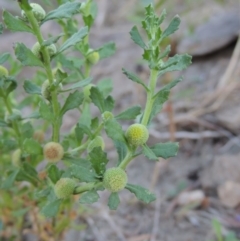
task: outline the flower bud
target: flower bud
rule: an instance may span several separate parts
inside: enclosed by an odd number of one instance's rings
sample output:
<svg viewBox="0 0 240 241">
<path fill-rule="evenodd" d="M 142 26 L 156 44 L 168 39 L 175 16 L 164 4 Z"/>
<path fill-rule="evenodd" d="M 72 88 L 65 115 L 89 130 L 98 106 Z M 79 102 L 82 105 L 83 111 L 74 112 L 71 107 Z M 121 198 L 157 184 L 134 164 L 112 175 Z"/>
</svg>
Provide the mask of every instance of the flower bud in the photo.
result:
<svg viewBox="0 0 240 241">
<path fill-rule="evenodd" d="M 54 191 L 56 195 L 59 199 L 65 199 L 70 197 L 73 193 L 75 186 L 75 181 L 73 179 L 69 178 L 60 178 L 62 179 L 58 180 L 54 187 Z"/>
<path fill-rule="evenodd" d="M 126 186 L 128 178 L 126 173 L 123 169 L 118 167 L 114 167 L 114 168 L 107 169 L 105 173 L 104 172 L 103 183 L 104 187 L 108 190 L 112 192 L 117 192 L 121 190 Z"/>
<path fill-rule="evenodd" d="M 91 64 L 95 64 L 98 63 L 98 62 L 100 58 L 100 56 L 98 52 L 96 51 L 90 50 L 88 56 L 87 54 L 87 59 Z"/>
<path fill-rule="evenodd" d="M 12 154 L 12 164 L 17 167 L 20 167 L 21 163 L 21 151 L 22 150 L 19 149 L 15 150 Z"/>
<path fill-rule="evenodd" d="M 44 140 L 45 135 L 43 131 L 42 130 L 38 130 L 34 132 L 33 138 L 40 143 L 42 143 Z"/>
<path fill-rule="evenodd" d="M 49 89 L 50 85 L 49 80 L 45 80 L 42 85 L 41 92 L 42 95 L 44 99 L 48 100 L 49 102 L 51 99 L 51 93 Z"/>
<path fill-rule="evenodd" d="M 41 49 L 41 44 L 40 46 L 39 42 L 36 42 L 32 47 L 31 51 L 32 51 L 34 55 L 40 59 L 42 62 L 43 60 Z M 51 58 L 55 53 L 56 55 L 57 50 L 56 46 L 54 44 L 50 44 L 52 45 L 47 46 L 47 50 Z"/>
<path fill-rule="evenodd" d="M 3 66 L 0 65 L 0 77 L 7 76 L 9 75 L 7 74 L 9 74 L 7 69 Z"/>
<path fill-rule="evenodd" d="M 47 161 L 52 162 L 56 162 L 61 160 L 64 154 L 64 150 L 61 144 L 54 142 L 50 142 L 46 144 L 43 149 L 44 156 Z"/>
<path fill-rule="evenodd" d="M 87 151 L 90 152 L 96 147 L 101 147 L 103 151 L 105 147 L 105 144 L 103 138 L 100 136 L 96 136 L 98 137 L 94 137 L 96 138 L 94 139 L 88 144 Z"/>
<path fill-rule="evenodd" d="M 103 122 L 106 122 L 108 120 L 112 120 L 114 117 L 114 115 L 110 112 L 109 111 L 105 111 L 102 115 Z"/>
<path fill-rule="evenodd" d="M 130 126 L 129 127 L 126 132 L 125 135 L 129 144 L 136 147 L 140 145 L 142 145 L 146 143 L 149 137 L 149 133 L 148 130 L 145 125 L 139 124 L 134 124 Z"/>
<path fill-rule="evenodd" d="M 38 4 L 36 3 L 30 3 L 30 5 L 32 8 L 32 10 L 30 11 L 32 11 L 34 16 L 37 20 L 38 21 L 40 22 L 41 21 L 45 18 L 46 14 L 45 10 Z M 28 20 L 24 10 L 22 10 L 21 14 L 25 21 L 27 21 Z"/>
</svg>

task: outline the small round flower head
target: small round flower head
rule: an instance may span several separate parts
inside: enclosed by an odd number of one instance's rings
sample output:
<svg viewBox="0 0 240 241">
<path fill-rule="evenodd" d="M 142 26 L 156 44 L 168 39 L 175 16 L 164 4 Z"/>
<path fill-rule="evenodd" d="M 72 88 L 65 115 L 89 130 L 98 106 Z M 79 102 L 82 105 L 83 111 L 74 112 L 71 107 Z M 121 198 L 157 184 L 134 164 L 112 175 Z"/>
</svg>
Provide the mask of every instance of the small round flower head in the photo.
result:
<svg viewBox="0 0 240 241">
<path fill-rule="evenodd" d="M 142 145 L 146 143 L 149 137 L 149 133 L 148 130 L 145 125 L 139 124 L 134 124 L 130 126 L 129 127 L 125 133 L 128 143 L 133 146 L 137 146 Z"/>
<path fill-rule="evenodd" d="M 95 64 L 98 63 L 98 62 L 100 58 L 100 56 L 98 52 L 96 51 L 90 50 L 88 56 L 87 54 L 87 59 L 91 64 Z"/>
<path fill-rule="evenodd" d="M 73 193 L 75 186 L 75 181 L 73 179 L 69 178 L 60 178 L 62 179 L 58 180 L 54 187 L 54 191 L 56 196 L 60 199 L 65 199 L 70 197 Z"/>
<path fill-rule="evenodd" d="M 114 115 L 110 112 L 109 111 L 105 111 L 102 115 L 103 122 L 106 122 L 108 120 L 112 120 L 114 117 Z"/>
<path fill-rule="evenodd" d="M 9 74 L 7 69 L 3 66 L 0 65 L 0 77 L 7 76 L 9 75 L 7 74 Z"/>
<path fill-rule="evenodd" d="M 54 142 L 50 142 L 46 144 L 43 149 L 44 156 L 47 161 L 52 162 L 56 162 L 61 160 L 64 154 L 64 150 L 61 144 Z"/>
<path fill-rule="evenodd" d="M 45 18 L 46 14 L 45 10 L 38 4 L 36 3 L 30 3 L 31 8 L 32 6 L 32 11 L 34 16 L 37 20 L 38 21 L 40 22 L 41 21 Z M 21 14 L 25 21 L 27 21 L 27 17 L 24 10 L 22 10 Z"/>
<path fill-rule="evenodd" d="M 128 178 L 126 173 L 123 169 L 118 167 L 113 167 L 115 168 L 111 168 L 107 169 L 105 173 L 104 172 L 103 183 L 104 187 L 108 190 L 112 192 L 117 192 L 121 190 L 126 186 Z"/>
<path fill-rule="evenodd" d="M 12 154 L 12 164 L 17 167 L 19 167 L 21 163 L 21 151 L 22 150 L 19 149 L 15 150 Z"/>
<path fill-rule="evenodd" d="M 87 151 L 90 152 L 96 147 L 101 147 L 103 151 L 105 147 L 105 144 L 103 138 L 100 136 L 98 136 L 94 139 L 88 144 Z"/>
<path fill-rule="evenodd" d="M 42 54 L 41 51 L 41 44 L 40 46 L 39 42 L 36 42 L 32 47 L 31 51 L 32 51 L 33 54 L 41 60 L 43 60 Z M 55 53 L 56 55 L 57 50 L 56 46 L 54 44 L 50 44 L 52 45 L 47 46 L 47 49 L 50 56 L 51 58 Z"/>
<path fill-rule="evenodd" d="M 83 88 L 84 98 L 86 101 L 91 102 L 90 93 L 91 88 L 96 85 L 90 84 L 88 85 Z"/>
<path fill-rule="evenodd" d="M 42 130 L 38 130 L 34 132 L 33 138 L 40 143 L 42 143 L 44 140 L 45 135 L 43 131 Z"/>
<path fill-rule="evenodd" d="M 51 93 L 49 89 L 50 85 L 49 80 L 45 80 L 42 85 L 41 91 L 42 97 L 43 95 L 43 98 L 50 101 L 51 99 Z"/>
</svg>

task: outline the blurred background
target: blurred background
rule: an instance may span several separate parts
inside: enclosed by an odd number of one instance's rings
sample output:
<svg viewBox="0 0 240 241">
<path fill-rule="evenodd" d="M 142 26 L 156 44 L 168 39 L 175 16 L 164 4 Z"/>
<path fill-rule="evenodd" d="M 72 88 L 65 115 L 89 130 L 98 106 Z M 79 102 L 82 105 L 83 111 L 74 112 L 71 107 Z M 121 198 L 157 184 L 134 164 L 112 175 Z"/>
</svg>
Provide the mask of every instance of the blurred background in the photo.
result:
<svg viewBox="0 0 240 241">
<path fill-rule="evenodd" d="M 240 30 L 240 0 L 155 0 L 156 11 L 160 13 L 164 7 L 167 11 L 167 20 L 171 20 L 174 15 L 179 14 L 182 21 L 180 28 L 169 41 L 172 45 L 172 55 L 179 53 L 188 53 L 193 56 L 193 64 L 184 72 L 165 75 L 159 82 L 159 88 L 164 84 L 180 75 L 184 75 L 184 81 L 174 89 L 162 112 L 155 119 L 150 130 L 151 135 L 150 142 L 163 141 L 180 141 L 180 151 L 176 158 L 155 162 L 147 160 L 142 156 L 137 158 L 128 168 L 130 182 L 149 188 L 156 193 L 158 199 L 154 203 L 146 205 L 140 203 L 130 194 L 126 192 L 121 193 L 121 204 L 116 212 L 109 211 L 107 205 L 107 195 L 103 194 L 100 203 L 83 207 L 82 216 L 76 218 L 76 222 L 81 226 L 81 231 L 70 229 L 67 233 L 65 239 L 71 241 L 211 241 L 235 241 L 240 240 L 240 109 L 240 42 L 239 38 Z M 133 25 L 140 25 L 144 14 L 144 7 L 153 1 L 141 0 L 121 1 L 98 0 L 98 16 L 90 37 L 91 45 L 96 48 L 109 41 L 116 42 L 117 50 L 116 54 L 110 58 L 102 61 L 93 68 L 92 74 L 96 83 L 99 78 L 107 77 L 112 78 L 114 84 L 113 95 L 116 99 L 117 105 L 116 113 L 130 106 L 137 104 L 144 106 L 145 100 L 144 91 L 126 78 L 121 71 L 122 67 L 135 72 L 147 81 L 149 74 L 148 69 L 141 60 L 141 50 L 131 40 L 129 33 Z M 9 51 L 13 53 L 13 45 L 16 41 L 25 43 L 29 48 L 35 41 L 32 36 L 20 33 L 5 32 L 0 38 L 1 53 Z M 18 15 L 20 10 L 16 1 L 6 0 L 0 0 L 0 8 L 9 10 L 13 15 Z M 62 132 L 68 132 L 77 121 L 78 116 L 71 110 L 64 120 Z M 42 28 L 45 36 L 61 32 L 58 26 L 52 22 L 47 22 Z M 32 69 L 24 68 L 19 75 L 19 81 L 29 78 L 34 74 Z M 110 157 L 115 157 L 116 153 L 111 142 L 107 143 L 107 151 Z M 46 10 L 52 8 L 43 0 L 39 1 Z M 37 240 L 35 236 L 27 235 L 26 240 Z M 18 97 L 20 101 L 24 91 L 20 87 Z"/>
</svg>

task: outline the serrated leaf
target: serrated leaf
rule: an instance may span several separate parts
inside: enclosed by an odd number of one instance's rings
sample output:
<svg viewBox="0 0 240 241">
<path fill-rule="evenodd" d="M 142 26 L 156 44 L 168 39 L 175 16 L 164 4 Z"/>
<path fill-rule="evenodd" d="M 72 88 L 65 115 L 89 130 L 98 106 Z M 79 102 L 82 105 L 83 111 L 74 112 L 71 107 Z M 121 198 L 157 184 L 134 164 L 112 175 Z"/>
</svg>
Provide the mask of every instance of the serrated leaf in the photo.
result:
<svg viewBox="0 0 240 241">
<path fill-rule="evenodd" d="M 46 16 L 43 21 L 43 23 L 49 20 L 57 19 L 70 18 L 75 14 L 77 14 L 79 11 L 81 4 L 82 3 L 72 2 L 68 2 L 66 3 L 61 5 L 56 9 L 52 11 L 49 12 Z"/>
<path fill-rule="evenodd" d="M 68 91 L 83 87 L 91 83 L 93 79 L 92 77 L 89 77 L 76 83 L 72 85 L 68 88 L 63 91 Z"/>
<path fill-rule="evenodd" d="M 16 170 L 12 172 L 3 182 L 1 186 L 2 189 L 8 189 L 12 187 L 17 175 L 18 175 L 19 171 L 20 170 Z"/>
<path fill-rule="evenodd" d="M 98 89 L 99 89 L 105 99 L 109 94 L 110 94 L 113 88 L 112 80 L 110 79 L 104 79 L 100 80 L 97 84 Z"/>
<path fill-rule="evenodd" d="M 179 144 L 176 142 L 169 142 L 165 143 L 159 143 L 154 145 L 149 148 L 154 152 L 157 157 L 161 157 L 165 159 L 176 156 L 179 148 Z"/>
<path fill-rule="evenodd" d="M 22 65 L 27 66 L 36 66 L 43 67 L 43 63 L 33 54 L 31 50 L 26 47 L 23 43 L 16 43 L 15 48 L 15 54 L 17 58 L 22 64 Z"/>
<path fill-rule="evenodd" d="M 2 64 L 6 62 L 9 58 L 10 57 L 10 53 L 4 53 L 0 55 L 0 64 Z"/>
<path fill-rule="evenodd" d="M 45 206 L 44 205 L 40 212 L 46 217 L 53 217 L 57 215 L 59 208 L 62 202 L 62 200 L 60 199 L 47 203 Z"/>
<path fill-rule="evenodd" d="M 65 35 L 62 33 L 56 36 L 51 37 L 47 40 L 43 41 L 42 46 L 48 46 L 55 43 L 63 36 Z"/>
<path fill-rule="evenodd" d="M 131 80 L 139 84 L 141 84 L 148 92 L 148 88 L 140 78 L 135 74 L 131 72 L 126 70 L 126 69 L 123 68 L 122 70 L 125 75 Z"/>
<path fill-rule="evenodd" d="M 65 103 L 60 112 L 60 115 L 63 116 L 67 111 L 72 109 L 77 108 L 81 105 L 84 99 L 84 96 L 82 92 L 76 91 L 74 93 L 70 93 L 66 101 L 65 102 Z"/>
<path fill-rule="evenodd" d="M 146 46 L 143 40 L 142 39 L 141 35 L 140 35 L 138 30 L 136 26 L 134 26 L 131 30 L 130 32 L 131 38 L 134 42 L 142 48 L 144 49 Z"/>
<path fill-rule="evenodd" d="M 176 15 L 172 20 L 167 28 L 167 29 L 164 30 L 161 36 L 161 40 L 160 41 L 173 33 L 178 30 L 179 26 L 181 21 L 178 15 Z"/>
<path fill-rule="evenodd" d="M 107 111 L 111 112 L 113 110 L 115 103 L 115 101 L 112 96 L 109 95 L 104 101 L 104 108 L 105 106 L 104 110 Z"/>
<path fill-rule="evenodd" d="M 114 143 L 115 148 L 117 149 L 118 157 L 118 163 L 120 163 L 125 157 L 127 153 L 127 145 L 124 143 L 120 141 L 115 140 Z"/>
<path fill-rule="evenodd" d="M 91 204 L 97 202 L 100 197 L 99 197 L 98 193 L 94 190 L 86 192 L 85 193 L 81 195 L 79 202 L 83 204 Z"/>
<path fill-rule="evenodd" d="M 24 162 L 22 166 L 22 169 L 24 172 L 25 173 L 34 180 L 33 183 L 37 183 L 35 182 L 38 181 L 38 174 L 34 167 L 32 167 L 29 163 L 25 162 Z"/>
<path fill-rule="evenodd" d="M 96 50 L 99 54 L 101 60 L 102 59 L 112 56 L 116 51 L 116 48 L 115 43 L 111 42 L 106 44 L 105 44 L 100 48 Z"/>
<path fill-rule="evenodd" d="M 83 131 L 82 132 L 88 135 L 89 134 L 85 132 L 88 131 L 89 133 L 89 130 L 91 122 L 91 118 L 90 105 L 88 104 L 84 104 L 82 110 L 81 115 L 79 119 L 79 124 L 85 127 L 82 128 Z M 86 130 L 84 130 L 85 128 L 86 126 Z M 90 132 L 91 134 L 91 131 Z"/>
<path fill-rule="evenodd" d="M 142 152 L 144 155 L 145 156 L 149 159 L 152 160 L 158 160 L 158 158 L 155 154 L 147 145 L 143 145 L 143 149 Z"/>
<path fill-rule="evenodd" d="M 128 184 L 127 184 L 125 188 L 129 190 L 130 192 L 134 193 L 138 200 L 143 201 L 145 203 L 149 203 L 156 200 L 156 196 L 147 189 L 144 188 L 136 185 Z"/>
<path fill-rule="evenodd" d="M 76 178 L 82 181 L 83 182 L 92 182 L 97 181 L 96 174 L 94 170 L 91 165 L 89 166 L 87 166 L 84 164 L 79 163 L 79 165 L 72 164 L 70 168 L 71 172 L 71 175 Z M 87 160 L 85 161 L 89 163 Z"/>
<path fill-rule="evenodd" d="M 114 192 L 116 193 L 111 193 L 111 194 L 108 200 L 108 206 L 110 210 L 116 210 L 120 202 L 119 196 L 118 193 Z"/>
<path fill-rule="evenodd" d="M 125 143 L 125 140 L 124 133 L 121 126 L 115 119 L 111 119 L 111 120 L 106 121 L 104 125 L 104 130 L 105 128 L 106 133 L 111 139 L 115 141 L 119 141 Z"/>
<path fill-rule="evenodd" d="M 42 154 L 42 148 L 40 144 L 36 140 L 32 139 L 25 139 L 25 141 L 23 143 L 23 149 L 29 154 L 39 155 Z"/>
<path fill-rule="evenodd" d="M 85 26 L 88 26 L 89 30 L 94 22 L 94 18 L 90 15 L 86 16 L 83 16 L 83 18 Z"/>
<path fill-rule="evenodd" d="M 30 94 L 36 94 L 41 95 L 41 88 L 35 84 L 31 81 L 26 80 L 25 82 L 24 80 L 24 84 L 23 87 L 26 92 Z"/>
<path fill-rule="evenodd" d="M 74 34 L 66 41 L 64 43 L 58 50 L 57 54 L 62 52 L 69 48 L 69 47 L 73 46 L 82 41 L 84 37 L 88 34 L 88 27 L 84 27 Z"/>
<path fill-rule="evenodd" d="M 14 77 L 10 76 L 4 76 L 0 78 L 0 88 L 4 89 L 3 90 L 3 95 L 7 97 L 11 92 L 17 88 L 17 82 Z M 1 97 L 1 93 L 0 95 Z"/>
<path fill-rule="evenodd" d="M 33 33 L 33 30 L 23 21 L 17 17 L 15 17 L 11 14 L 8 12 L 4 10 L 3 12 L 3 16 L 4 22 L 7 28 L 12 31 L 15 32 L 19 31 L 22 32 L 26 32 Z"/>
<path fill-rule="evenodd" d="M 189 54 L 185 54 L 179 55 L 178 54 L 174 56 L 169 58 L 160 68 L 160 70 L 158 74 L 158 76 L 160 76 L 167 72 L 176 71 L 180 71 L 186 69 L 192 62 L 191 63 L 192 56 L 188 55 Z"/>
<path fill-rule="evenodd" d="M 141 107 L 139 106 L 135 106 L 131 107 L 114 117 L 117 119 L 126 120 L 128 120 L 135 119 L 140 113 L 141 115 Z"/>
<path fill-rule="evenodd" d="M 169 52 L 170 54 L 171 49 L 171 45 L 168 45 L 163 52 L 159 55 L 159 59 L 161 59 L 167 56 L 168 56 Z"/>
<path fill-rule="evenodd" d="M 60 179 L 62 174 L 63 174 L 63 171 L 60 171 L 56 165 L 51 165 L 48 169 L 47 171 L 48 175 L 48 176 L 54 184 Z"/>
<path fill-rule="evenodd" d="M 98 88 L 93 86 L 90 90 L 90 97 L 93 103 L 97 106 L 101 113 L 103 113 L 105 110 L 105 100 L 102 94 Z"/>
<path fill-rule="evenodd" d="M 102 176 L 106 169 L 106 166 L 109 160 L 107 158 L 107 154 L 103 151 L 101 147 L 96 147 L 89 153 L 90 161 L 92 164 L 92 166 L 97 174 L 98 175 Z"/>
<path fill-rule="evenodd" d="M 48 121 L 53 122 L 54 120 L 54 116 L 51 106 L 50 106 L 43 101 L 41 103 L 40 101 L 39 108 L 39 113 L 43 119 L 47 120 Z"/>
</svg>

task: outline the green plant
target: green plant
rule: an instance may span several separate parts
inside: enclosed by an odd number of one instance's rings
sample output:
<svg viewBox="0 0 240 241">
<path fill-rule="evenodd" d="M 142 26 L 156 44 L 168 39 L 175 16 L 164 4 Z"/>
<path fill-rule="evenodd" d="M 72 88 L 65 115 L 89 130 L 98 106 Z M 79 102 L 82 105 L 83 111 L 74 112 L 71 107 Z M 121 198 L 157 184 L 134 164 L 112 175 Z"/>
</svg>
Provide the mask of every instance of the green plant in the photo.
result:
<svg viewBox="0 0 240 241">
<path fill-rule="evenodd" d="M 223 230 L 222 227 L 221 223 L 216 219 L 213 219 L 212 221 L 212 225 L 216 238 L 217 241 L 239 241 L 239 240 L 236 236 L 234 232 L 229 232 L 225 235 L 223 235 L 222 230 Z"/>
<path fill-rule="evenodd" d="M 115 43 L 108 43 L 97 49 L 92 49 L 89 43 L 89 32 L 96 16 L 96 5 L 94 1 L 89 0 L 84 3 L 58 1 L 59 7 L 47 13 L 37 4 L 31 4 L 26 0 L 18 0 L 23 17 L 15 17 L 7 11 L 3 11 L 3 18 L 6 28 L 14 32 L 18 31 L 30 33 L 35 36 L 37 44 L 31 50 L 23 43 L 16 43 L 14 47 L 16 57 L 22 66 L 34 66 L 39 68 L 34 77 L 22 83 L 18 76 L 21 67 L 16 60 L 12 60 L 9 53 L 0 54 L 0 64 L 9 63 L 9 72 L 2 66 L 0 72 L 0 100 L 6 108 L 0 110 L 1 137 L 0 142 L 0 168 L 5 171 L 1 177 L 0 216 L 15 219 L 4 211 L 7 206 L 10 211 L 23 210 L 18 220 L 19 228 L 24 221 L 24 215 L 29 212 L 33 212 L 37 223 L 42 221 L 41 215 L 52 218 L 47 227 L 51 227 L 53 237 L 58 240 L 62 237 L 66 224 L 70 223 L 70 217 L 69 213 L 73 211 L 74 195 L 80 195 L 79 203 L 95 203 L 99 198 L 98 192 L 102 191 L 106 188 L 110 193 L 108 205 L 110 209 L 117 209 L 120 202 L 118 191 L 126 189 L 133 193 L 140 200 L 147 203 L 155 200 L 155 195 L 142 187 L 127 183 L 127 165 L 138 156 L 143 155 L 152 160 L 156 160 L 160 157 L 167 158 L 175 156 L 178 150 L 178 143 L 158 143 L 152 146 L 147 145 L 148 135 L 148 126 L 168 99 L 170 91 L 182 78 L 177 79 L 157 90 L 156 86 L 159 78 L 167 72 L 183 70 L 191 64 L 191 57 L 186 54 L 169 57 L 170 45 L 164 49 L 160 47 L 162 41 L 177 30 L 181 20 L 176 15 L 165 30 L 160 29 L 160 25 L 164 20 L 166 14 L 164 10 L 159 18 L 155 15 L 153 5 L 146 7 L 146 15 L 142 23 L 143 30 L 147 33 L 144 41 L 135 25 L 131 30 L 130 34 L 133 41 L 143 49 L 143 58 L 148 64 L 151 73 L 148 85 L 135 74 L 123 68 L 123 73 L 130 79 L 144 88 L 147 96 L 146 105 L 144 109 L 139 106 L 133 106 L 118 114 L 113 113 L 115 102 L 111 94 L 111 83 L 107 80 L 100 80 L 96 85 L 92 84 L 91 70 L 92 66 L 102 59 L 111 56 L 115 51 Z M 118 154 L 118 163 L 114 168 L 106 169 L 109 160 L 104 149 L 104 142 L 101 136 L 104 131 L 112 141 Z M 70 134 L 62 135 L 60 130 L 65 114 L 73 108 L 80 112 L 80 117 Z M 44 40 L 40 27 L 44 22 L 57 20 L 64 32 Z M 15 99 L 17 85 L 22 85 L 27 95 L 19 104 Z M 134 121 L 138 116 L 139 122 L 130 126 L 125 135 L 120 122 L 126 120 Z M 74 15 L 81 13 L 85 26 L 78 31 Z M 90 107 L 93 103 L 99 110 L 99 116 L 91 116 Z M 37 171 L 37 165 L 44 160 L 49 160 L 42 172 Z M 22 116 L 21 111 L 26 106 L 32 108 L 32 113 L 27 116 Z M 72 47 L 81 57 L 71 57 L 66 51 Z M 51 139 L 45 137 L 45 132 L 49 127 L 51 131 Z M 62 161 L 65 169 L 59 169 L 55 162 Z M 61 221 L 61 225 L 55 223 L 56 219 Z M 35 213 L 36 208 L 40 208 L 40 213 Z M 15 200 L 9 200 L 11 196 L 17 197 Z M 27 182 L 27 187 L 20 184 Z M 0 25 L 1 33 L 4 25 Z M 44 237 L 39 229 L 43 241 Z M 62 104 L 59 99 L 64 100 Z"/>
</svg>

